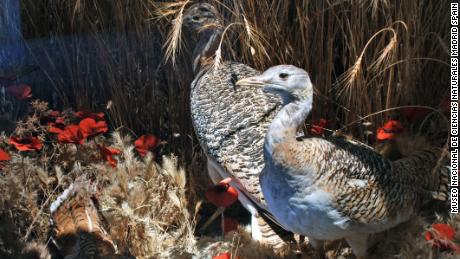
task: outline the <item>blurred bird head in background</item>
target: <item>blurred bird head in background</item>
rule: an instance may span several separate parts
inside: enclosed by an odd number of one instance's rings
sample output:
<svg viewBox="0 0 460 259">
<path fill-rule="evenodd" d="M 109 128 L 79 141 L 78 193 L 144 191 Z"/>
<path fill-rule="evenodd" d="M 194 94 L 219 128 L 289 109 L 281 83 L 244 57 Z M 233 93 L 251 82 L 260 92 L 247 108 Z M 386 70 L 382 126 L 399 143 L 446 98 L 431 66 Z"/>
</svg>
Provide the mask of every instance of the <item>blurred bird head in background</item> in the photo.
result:
<svg viewBox="0 0 460 259">
<path fill-rule="evenodd" d="M 183 24 L 190 29 L 198 33 L 209 28 L 214 28 L 222 26 L 222 21 L 215 7 L 210 4 L 206 3 L 197 3 L 189 7 L 184 13 L 183 20 Z"/>
<path fill-rule="evenodd" d="M 313 97 L 313 86 L 307 72 L 300 68 L 290 65 L 279 65 L 270 68 L 260 75 L 239 80 L 236 84 L 238 86 L 246 86 L 263 87 L 264 92 L 274 93 L 282 96 L 285 103 L 288 102 L 298 100 L 311 100 Z"/>
</svg>

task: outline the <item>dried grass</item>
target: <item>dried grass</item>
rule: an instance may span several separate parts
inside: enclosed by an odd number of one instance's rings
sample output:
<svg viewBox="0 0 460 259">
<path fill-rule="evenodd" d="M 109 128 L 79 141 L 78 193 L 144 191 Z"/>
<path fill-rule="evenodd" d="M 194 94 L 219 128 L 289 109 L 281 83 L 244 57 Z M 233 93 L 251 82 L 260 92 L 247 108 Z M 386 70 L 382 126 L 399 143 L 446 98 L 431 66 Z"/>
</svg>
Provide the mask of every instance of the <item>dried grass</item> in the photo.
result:
<svg viewBox="0 0 460 259">
<path fill-rule="evenodd" d="M 93 39 L 94 45 L 88 47 L 76 38 L 69 38 L 71 45 L 56 37 L 56 46 L 61 48 L 62 59 L 57 59 L 53 51 L 45 50 L 42 72 L 47 79 L 34 85 L 34 96 L 49 98 L 52 91 L 56 106 L 70 106 L 95 110 L 107 109 L 110 121 L 121 133 L 108 141 L 123 149 L 123 156 L 128 157 L 121 163 L 128 173 L 111 172 L 107 166 L 100 165 L 92 171 L 71 159 L 77 153 L 73 147 L 54 147 L 44 161 L 13 155 L 12 172 L 0 177 L 1 201 L 3 207 L 2 215 L 14 222 L 19 238 L 24 236 L 30 223 L 39 215 L 29 237 L 46 243 L 46 232 L 49 228 L 48 215 L 40 212 L 40 207 L 47 198 L 57 195 L 52 187 L 59 186 L 57 192 L 62 191 L 76 176 L 86 172 L 93 176 L 104 177 L 104 183 L 119 196 L 128 199 L 123 203 L 104 192 L 107 217 L 121 219 L 114 229 L 124 231 L 130 225 L 130 236 L 117 236 L 118 246 L 128 248 L 128 238 L 146 238 L 151 246 L 144 248 L 133 240 L 133 252 L 158 256 L 165 247 L 162 242 L 169 244 L 174 239 L 166 234 L 164 222 L 170 224 L 170 219 L 152 218 L 150 203 L 157 206 L 167 202 L 170 206 L 154 212 L 183 219 L 187 213 L 183 208 L 193 212 L 208 183 L 204 165 L 205 157 L 194 137 L 189 114 L 189 85 L 193 78 L 190 56 L 193 42 L 185 30 L 181 29 L 179 18 L 188 1 L 162 2 L 148 0 L 124 2 L 120 1 L 47 0 L 43 1 L 23 0 L 22 4 L 25 37 L 69 35 L 85 35 Z M 448 95 L 449 62 L 448 41 L 449 32 L 448 5 L 434 1 L 361 1 L 261 1 L 209 1 L 219 9 L 226 21 L 225 25 L 240 24 L 228 30 L 216 57 L 218 64 L 224 60 L 237 60 L 261 70 L 276 64 L 287 63 L 303 67 L 309 71 L 316 89 L 316 106 L 312 118 L 331 118 L 331 129 L 345 127 L 341 131 L 371 145 L 367 140 L 372 132 L 388 118 L 399 118 L 397 106 L 420 105 L 437 108 L 441 100 Z M 136 158 L 124 137 L 126 132 L 153 132 L 167 142 L 163 152 L 177 154 L 181 165 L 185 167 L 187 195 L 184 199 L 182 176 L 170 176 L 151 160 L 141 161 Z M 407 134 L 421 134 L 429 144 L 445 142 L 444 121 L 436 115 L 424 125 L 414 125 Z M 403 245 L 399 253 L 408 259 L 419 255 L 414 246 L 423 250 L 422 259 L 433 255 L 423 240 L 407 238 L 412 245 Z M 190 213 L 191 223 L 172 225 L 176 235 L 185 237 L 184 251 L 192 251 L 190 229 L 193 225 L 194 213 Z M 152 181 L 159 180 L 158 197 L 153 197 Z M 82 149 L 82 159 L 90 159 L 92 147 Z M 143 199 L 128 188 L 146 192 Z M 35 127 L 33 122 L 21 124 L 25 130 Z M 138 176 L 143 171 L 148 179 L 145 183 Z M 174 186 L 173 193 L 166 191 L 166 186 Z M 175 63 L 164 61 L 169 55 Z M 240 248 L 249 240 L 241 239 Z M 209 210 L 204 203 L 203 216 Z M 363 127 L 363 117 L 370 126 Z M 22 171 L 24 167 L 28 173 L 25 178 Z M 43 19 L 43 9 L 49 18 Z"/>
<path fill-rule="evenodd" d="M 164 156 L 160 166 L 150 152 L 143 160 L 135 153 L 132 138 L 115 131 L 110 139 L 100 136 L 80 146 L 69 144 L 57 144 L 53 138 L 40 127 L 37 119 L 49 111 L 34 104 L 34 112 L 18 128 L 25 136 L 34 132 L 43 134 L 48 143 L 40 153 L 19 154 L 6 146 L 6 135 L 0 144 L 5 149 L 9 149 L 12 158 L 0 172 L 0 189 L 4 194 L 0 199 L 2 207 L 0 215 L 1 222 L 0 227 L 1 232 L 8 231 L 10 235 L 0 235 L 0 252 L 6 254 L 21 254 L 22 246 L 27 251 L 31 251 L 30 245 L 26 245 L 27 241 L 33 240 L 42 243 L 49 243 L 54 226 L 50 224 L 51 220 L 50 206 L 65 189 L 82 177 L 90 179 L 96 184 L 99 191 L 97 196 L 99 212 L 108 227 L 110 237 L 117 247 L 120 254 L 127 254 L 142 258 L 163 257 L 172 246 L 182 251 L 191 253 L 195 252 L 194 220 L 195 215 L 189 213 L 186 186 L 187 181 L 185 171 L 180 166 L 176 156 Z M 96 143 L 120 149 L 123 153 L 117 158 L 118 166 L 114 168 L 104 161 L 99 159 L 100 155 Z"/>
</svg>

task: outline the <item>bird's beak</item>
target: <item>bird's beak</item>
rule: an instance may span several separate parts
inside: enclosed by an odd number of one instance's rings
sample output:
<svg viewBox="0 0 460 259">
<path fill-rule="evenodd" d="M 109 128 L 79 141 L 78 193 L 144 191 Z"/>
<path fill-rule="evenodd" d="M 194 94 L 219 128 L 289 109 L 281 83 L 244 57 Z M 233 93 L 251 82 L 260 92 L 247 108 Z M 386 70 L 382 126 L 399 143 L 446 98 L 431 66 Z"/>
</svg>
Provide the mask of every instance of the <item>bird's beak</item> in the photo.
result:
<svg viewBox="0 0 460 259">
<path fill-rule="evenodd" d="M 259 76 L 256 76 L 252 77 L 244 78 L 236 82 L 236 86 L 244 86 L 261 87 L 263 86 L 267 83 Z"/>
</svg>

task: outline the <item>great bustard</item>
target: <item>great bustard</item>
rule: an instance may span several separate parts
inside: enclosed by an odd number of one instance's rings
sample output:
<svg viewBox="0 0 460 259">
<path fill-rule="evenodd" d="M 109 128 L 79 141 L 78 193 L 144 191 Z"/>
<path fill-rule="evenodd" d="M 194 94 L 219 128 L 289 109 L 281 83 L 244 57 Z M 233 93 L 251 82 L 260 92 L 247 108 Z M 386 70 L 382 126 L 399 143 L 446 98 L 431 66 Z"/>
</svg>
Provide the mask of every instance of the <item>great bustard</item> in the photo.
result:
<svg viewBox="0 0 460 259">
<path fill-rule="evenodd" d="M 287 230 L 309 237 L 312 244 L 318 246 L 322 240 L 346 239 L 357 257 L 366 256 L 367 240 L 369 234 L 386 230 L 416 215 L 427 202 L 435 200 L 447 200 L 449 169 L 439 163 L 441 152 L 437 150 L 418 152 L 411 156 L 392 162 L 386 159 L 366 146 L 354 143 L 341 138 L 322 138 L 314 137 L 296 138 L 296 132 L 311 111 L 313 98 L 313 89 L 308 73 L 302 69 L 288 65 L 281 65 L 270 68 L 261 75 L 243 79 L 237 82 L 237 86 L 261 86 L 264 91 L 279 94 L 283 99 L 284 105 L 270 125 L 265 140 L 264 147 L 265 167 L 259 178 L 263 193 L 270 211 Z"/>
<path fill-rule="evenodd" d="M 193 54 L 195 78 L 191 85 L 191 111 L 194 128 L 202 148 L 206 151 L 208 159 L 208 169 L 211 179 L 216 183 L 225 178 L 230 177 L 236 179 L 232 182 L 238 190 L 240 202 L 252 215 L 252 231 L 253 237 L 277 248 L 284 243 L 272 229 L 276 229 L 282 238 L 290 238 L 291 234 L 283 230 L 268 220 L 272 215 L 268 215 L 258 179 L 263 166 L 263 140 L 269 124 L 281 106 L 281 101 L 277 96 L 250 89 L 235 89 L 235 84 L 239 79 L 260 74 L 257 70 L 241 63 L 225 61 L 214 68 L 211 64 L 223 33 L 223 23 L 217 11 L 212 5 L 205 3 L 191 5 L 185 12 L 183 18 L 184 25 L 189 28 L 198 35 L 198 42 Z"/>
</svg>

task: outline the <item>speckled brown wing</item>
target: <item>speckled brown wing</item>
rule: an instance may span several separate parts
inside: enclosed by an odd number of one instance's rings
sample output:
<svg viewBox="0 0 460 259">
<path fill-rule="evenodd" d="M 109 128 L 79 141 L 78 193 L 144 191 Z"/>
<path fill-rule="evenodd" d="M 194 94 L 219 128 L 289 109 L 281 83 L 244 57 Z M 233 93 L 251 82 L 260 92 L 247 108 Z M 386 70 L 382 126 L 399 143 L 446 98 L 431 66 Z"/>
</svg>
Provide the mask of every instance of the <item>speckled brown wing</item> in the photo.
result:
<svg viewBox="0 0 460 259">
<path fill-rule="evenodd" d="M 225 62 L 216 69 L 211 68 L 206 71 L 200 73 L 192 83 L 191 102 L 191 111 L 194 128 L 201 145 L 210 157 L 216 161 L 239 181 L 254 202 L 264 203 L 259 181 L 259 175 L 264 166 L 263 149 L 264 140 L 269 124 L 281 107 L 281 100 L 273 95 L 264 93 L 260 89 L 250 88 L 235 88 L 235 84 L 239 79 L 260 74 L 257 70 L 240 63 Z"/>
<path fill-rule="evenodd" d="M 439 150 L 423 151 L 394 162 L 389 161 L 371 149 L 364 146 L 355 144 L 340 138 L 323 139 L 319 138 L 308 138 L 300 142 L 297 146 L 298 152 L 303 152 L 303 161 L 297 161 L 298 164 L 309 165 L 315 173 L 315 185 L 331 193 L 337 210 L 353 223 L 374 225 L 377 230 L 380 224 L 396 224 L 412 216 L 428 201 L 435 199 L 446 199 L 448 180 L 448 169 L 437 162 L 441 153 Z"/>
<path fill-rule="evenodd" d="M 55 236 L 58 243 L 60 244 L 61 252 L 66 255 L 66 258 L 120 258 L 115 253 L 115 247 L 109 236 L 104 229 L 98 212 L 91 198 L 92 194 L 92 188 L 90 182 L 79 182 L 70 186 L 52 205 L 51 213 L 55 228 Z"/>
</svg>

